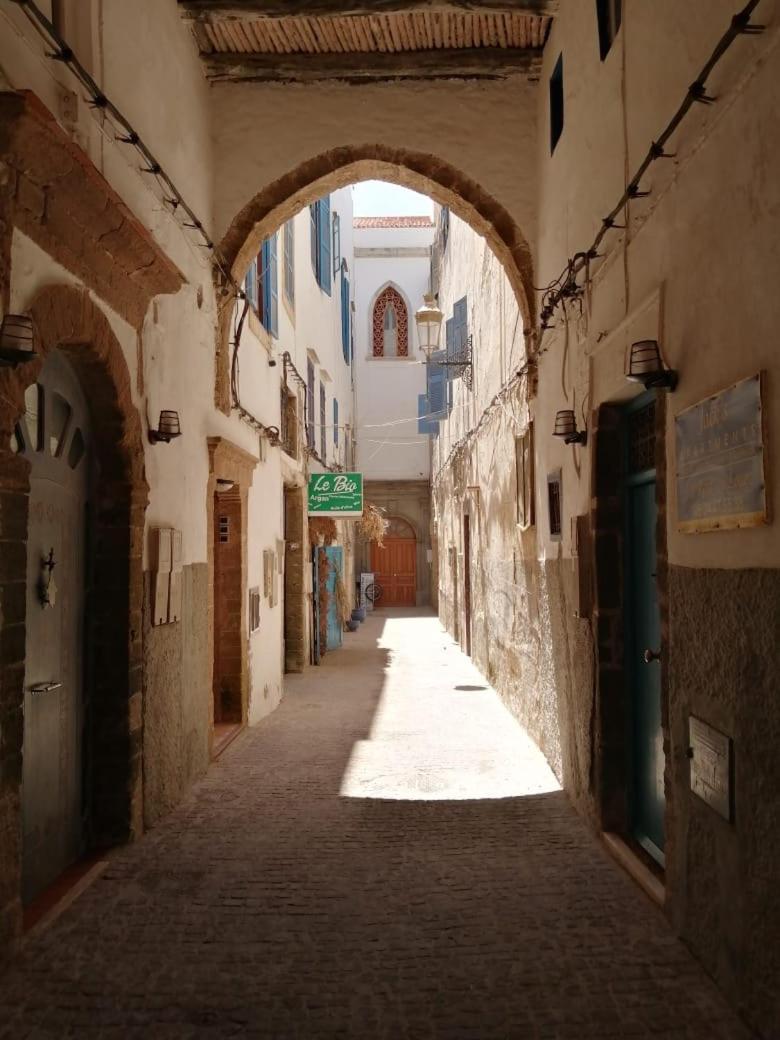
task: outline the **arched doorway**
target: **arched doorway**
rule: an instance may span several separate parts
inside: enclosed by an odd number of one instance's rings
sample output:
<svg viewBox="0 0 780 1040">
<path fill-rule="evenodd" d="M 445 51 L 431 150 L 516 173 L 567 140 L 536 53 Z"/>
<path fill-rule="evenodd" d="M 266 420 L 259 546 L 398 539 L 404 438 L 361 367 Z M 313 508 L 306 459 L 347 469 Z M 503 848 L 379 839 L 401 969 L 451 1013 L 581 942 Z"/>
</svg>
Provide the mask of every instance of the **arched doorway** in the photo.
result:
<svg viewBox="0 0 780 1040">
<path fill-rule="evenodd" d="M 148 497 L 140 419 L 133 405 L 129 373 L 122 349 L 105 315 L 82 290 L 57 284 L 43 289 L 28 308 L 35 324 L 38 361 L 0 372 L 0 482 L 4 565 L 0 579 L 8 650 L 0 664 L 0 678 L 8 705 L 4 725 L 4 791 L 13 793 L 0 805 L 0 830 L 22 836 L 21 805 L 26 795 L 23 789 L 23 746 L 26 722 L 48 724 L 44 702 L 59 691 L 33 692 L 26 687 L 60 682 L 76 687 L 79 662 L 62 662 L 59 677 L 53 670 L 58 661 L 37 660 L 27 641 L 41 640 L 35 625 L 49 622 L 73 607 L 56 591 L 69 583 L 64 557 L 59 555 L 55 526 L 45 526 L 36 534 L 39 477 L 45 481 L 59 466 L 72 467 L 79 479 L 64 495 L 74 496 L 74 513 L 89 499 L 89 575 L 82 586 L 83 616 L 90 617 L 88 666 L 82 665 L 82 709 L 89 704 L 81 734 L 90 769 L 68 794 L 73 830 L 60 821 L 61 863 L 76 850 L 109 846 L 139 835 L 143 827 L 142 752 L 142 562 L 144 514 Z M 19 841 L 4 880 L 7 890 L 21 893 L 22 847 Z M 90 467 L 89 446 L 100 479 L 93 482 L 94 493 L 87 494 L 79 482 Z M 40 604 L 41 580 L 53 575 L 54 607 Z M 36 385 L 43 385 L 43 419 L 38 431 L 26 415 L 37 407 L 40 422 L 42 395 Z M 45 882 L 43 871 L 24 885 L 26 898 Z M 55 569 L 43 568 L 41 558 L 53 548 Z M 46 504 L 41 511 L 45 524 L 56 524 L 54 501 L 50 522 Z M 61 630 L 78 629 L 78 610 Z M 78 703 L 66 712 L 78 728 Z M 80 830 L 72 818 L 80 797 Z M 75 539 L 77 525 L 57 536 Z M 39 460 L 28 448 L 41 443 Z M 40 710 L 31 701 L 43 697 Z M 40 674 L 25 671 L 40 666 Z"/>
<path fill-rule="evenodd" d="M 86 607 L 89 596 L 87 533 L 89 504 L 94 483 L 92 441 L 87 401 L 73 369 L 60 350 L 50 353 L 37 379 L 25 390 L 25 412 L 11 437 L 11 449 L 30 463 L 30 491 L 28 520 L 22 800 L 22 892 L 27 903 L 84 852 L 85 826 L 88 808 L 82 778 L 89 773 L 88 744 L 83 737 L 90 724 L 88 687 L 90 638 Z"/>
<path fill-rule="evenodd" d="M 371 568 L 374 573 L 375 581 L 382 589 L 382 595 L 377 605 L 381 607 L 394 607 L 415 606 L 416 600 L 417 574 L 416 570 L 417 542 L 415 532 L 411 524 L 401 517 L 390 517 L 383 544 L 371 543 Z"/>
</svg>

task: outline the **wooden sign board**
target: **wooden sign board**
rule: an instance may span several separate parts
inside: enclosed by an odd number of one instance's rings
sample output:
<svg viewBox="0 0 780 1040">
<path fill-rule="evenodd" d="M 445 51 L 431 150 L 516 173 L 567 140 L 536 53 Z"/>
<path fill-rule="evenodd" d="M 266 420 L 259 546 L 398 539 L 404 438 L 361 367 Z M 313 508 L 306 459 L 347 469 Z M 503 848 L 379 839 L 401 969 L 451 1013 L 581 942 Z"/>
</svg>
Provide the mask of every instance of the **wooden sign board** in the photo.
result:
<svg viewBox="0 0 780 1040">
<path fill-rule="evenodd" d="M 762 372 L 739 382 L 683 411 L 675 419 L 677 510 L 678 528 L 683 534 L 755 526 L 768 522 L 764 449 L 764 412 L 762 402 Z"/>
</svg>

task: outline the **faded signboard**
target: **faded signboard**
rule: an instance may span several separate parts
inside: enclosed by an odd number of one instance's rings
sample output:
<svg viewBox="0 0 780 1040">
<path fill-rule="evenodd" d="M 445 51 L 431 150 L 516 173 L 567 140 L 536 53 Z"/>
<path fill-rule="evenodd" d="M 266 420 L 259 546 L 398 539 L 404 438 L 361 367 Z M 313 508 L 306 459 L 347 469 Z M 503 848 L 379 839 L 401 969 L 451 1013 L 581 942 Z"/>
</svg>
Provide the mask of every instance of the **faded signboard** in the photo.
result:
<svg viewBox="0 0 780 1040">
<path fill-rule="evenodd" d="M 767 521 L 762 400 L 762 377 L 760 372 L 681 412 L 675 419 L 677 514 L 679 531 L 688 533 L 754 526 Z"/>
<path fill-rule="evenodd" d="M 354 518 L 361 517 L 363 513 L 363 473 L 349 472 L 347 473 L 336 473 L 314 474 L 309 477 L 308 492 L 308 511 L 310 515 L 327 516 L 338 516 L 344 518 Z"/>
<path fill-rule="evenodd" d="M 690 784 L 693 792 L 727 820 L 732 819 L 732 744 L 731 739 L 694 716 L 689 717 L 689 729 Z"/>
</svg>

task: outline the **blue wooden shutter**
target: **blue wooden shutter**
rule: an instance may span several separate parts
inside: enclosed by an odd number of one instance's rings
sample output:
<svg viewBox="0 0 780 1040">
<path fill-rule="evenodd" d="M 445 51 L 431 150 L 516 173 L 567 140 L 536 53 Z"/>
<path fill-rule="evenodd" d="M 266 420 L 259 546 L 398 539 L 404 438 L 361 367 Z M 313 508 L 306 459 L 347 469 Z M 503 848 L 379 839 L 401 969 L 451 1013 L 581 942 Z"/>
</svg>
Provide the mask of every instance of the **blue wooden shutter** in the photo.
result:
<svg viewBox="0 0 780 1040">
<path fill-rule="evenodd" d="M 341 266 L 340 233 L 340 217 L 338 213 L 334 212 L 332 219 L 332 255 L 333 275 L 334 279 Z"/>
<path fill-rule="evenodd" d="M 315 443 L 314 434 L 315 414 L 314 416 L 315 396 L 315 383 L 314 366 L 312 360 L 307 360 L 307 393 L 306 397 L 307 411 L 306 419 L 307 435 L 307 443 L 308 447 L 313 448 Z"/>
<path fill-rule="evenodd" d="M 244 287 L 248 300 L 252 306 L 257 306 L 257 292 L 256 277 L 257 273 L 256 262 L 254 259 L 247 270 Z"/>
<path fill-rule="evenodd" d="M 326 196 L 320 200 L 319 233 L 319 247 L 320 251 L 318 279 L 321 287 L 327 294 L 331 295 L 332 274 L 331 269 L 331 212 L 330 197 Z"/>
<path fill-rule="evenodd" d="M 339 408 L 338 401 L 334 396 L 333 403 L 333 441 L 335 446 L 338 447 L 339 439 Z"/>
<path fill-rule="evenodd" d="M 431 361 L 427 366 L 427 394 L 430 416 L 437 418 L 445 418 L 447 410 L 447 369 L 434 362 L 446 360 L 446 351 L 440 351 L 433 355 Z"/>
<path fill-rule="evenodd" d="M 324 383 L 320 381 L 320 451 L 322 462 L 325 463 L 326 459 L 326 449 L 327 445 L 326 438 L 326 392 Z"/>
<path fill-rule="evenodd" d="M 262 274 L 263 296 L 262 322 L 265 328 L 274 336 L 278 336 L 278 276 L 276 234 L 264 241 L 262 247 Z"/>
<path fill-rule="evenodd" d="M 427 394 L 418 394 L 418 434 L 429 435 L 438 433 L 438 421 L 435 419 L 429 419 L 429 403 Z"/>
<path fill-rule="evenodd" d="M 319 201 L 310 205 L 310 235 L 311 259 L 312 267 L 319 282 L 318 270 L 319 268 L 319 235 L 318 231 L 319 211 Z"/>
<path fill-rule="evenodd" d="M 289 303 L 294 304 L 295 295 L 294 286 L 294 223 L 292 218 L 285 224 L 284 231 L 284 291 Z"/>
<path fill-rule="evenodd" d="M 346 364 L 350 365 L 350 283 L 342 269 L 341 280 L 341 304 L 342 346 L 344 359 Z"/>
</svg>

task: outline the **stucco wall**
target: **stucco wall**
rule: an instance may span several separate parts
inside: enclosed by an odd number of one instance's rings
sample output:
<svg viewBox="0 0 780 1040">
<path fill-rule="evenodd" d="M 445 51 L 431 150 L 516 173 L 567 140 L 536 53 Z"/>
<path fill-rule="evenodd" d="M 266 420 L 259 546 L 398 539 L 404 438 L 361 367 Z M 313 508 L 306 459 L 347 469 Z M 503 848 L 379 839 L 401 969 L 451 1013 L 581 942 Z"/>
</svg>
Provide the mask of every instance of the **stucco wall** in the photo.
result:
<svg viewBox="0 0 780 1040">
<path fill-rule="evenodd" d="M 428 438 L 417 431 L 418 395 L 426 392 L 426 375 L 414 321 L 414 312 L 421 304 L 430 282 L 430 260 L 427 254 L 433 239 L 433 228 L 371 228 L 357 227 L 353 238 L 358 252 L 356 259 L 355 372 L 357 396 L 356 430 L 358 467 L 366 480 L 420 480 L 429 476 L 429 455 Z M 401 293 L 408 311 L 408 355 L 404 357 L 374 357 L 372 331 L 373 310 L 376 299 L 388 284 Z"/>
</svg>

